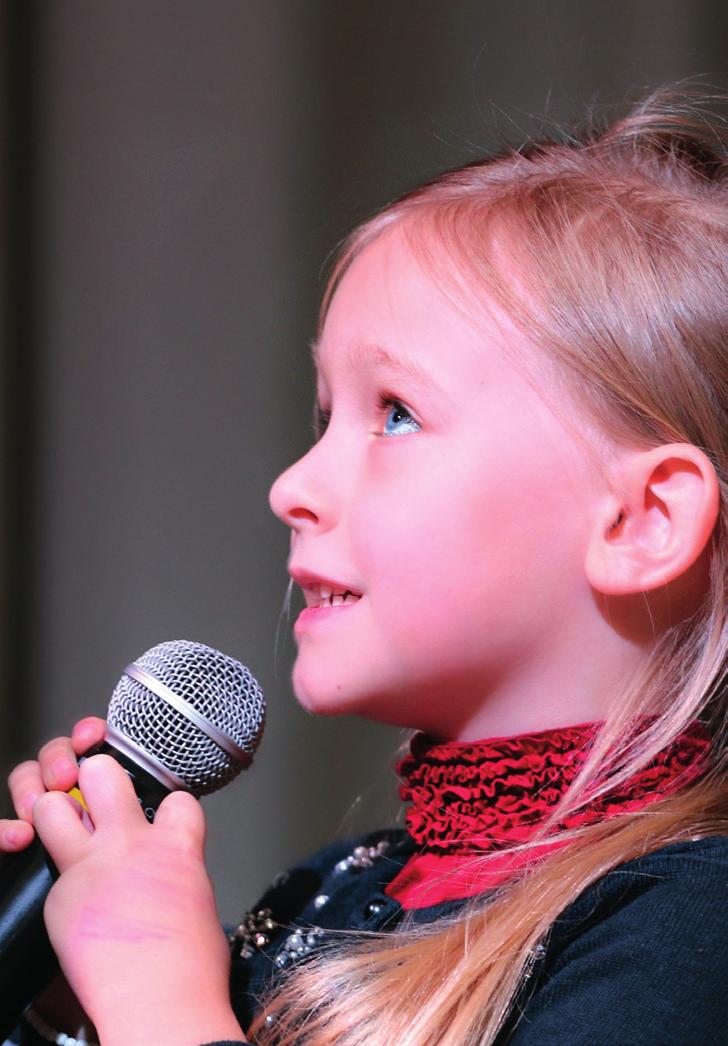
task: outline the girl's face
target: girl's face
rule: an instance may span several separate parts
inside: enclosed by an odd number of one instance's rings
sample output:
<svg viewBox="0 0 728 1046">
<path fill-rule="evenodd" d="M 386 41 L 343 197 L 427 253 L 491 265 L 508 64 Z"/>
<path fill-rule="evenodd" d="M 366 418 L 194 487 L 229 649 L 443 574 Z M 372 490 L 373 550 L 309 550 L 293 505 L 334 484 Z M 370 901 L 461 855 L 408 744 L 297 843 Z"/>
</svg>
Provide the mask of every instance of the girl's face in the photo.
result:
<svg viewBox="0 0 728 1046">
<path fill-rule="evenodd" d="M 306 708 L 322 714 L 352 713 L 446 737 L 471 738 L 525 729 L 522 720 L 553 725 L 590 719 L 591 709 L 560 710 L 552 724 L 539 711 L 553 698 L 543 672 L 555 645 L 567 642 L 573 618 L 592 602 L 582 566 L 588 539 L 588 496 L 595 483 L 584 450 L 500 349 L 504 333 L 494 324 L 472 323 L 448 301 L 412 255 L 396 226 L 383 234 L 357 257 L 335 293 L 316 354 L 319 408 L 330 420 L 313 448 L 276 480 L 271 492 L 271 508 L 292 529 L 289 570 L 302 587 L 315 577 L 360 594 L 356 603 L 303 612 L 295 627 L 298 652 L 292 678 L 297 697 Z M 512 332 L 511 348 L 534 352 L 521 336 Z M 306 591 L 307 605 L 319 605 L 314 592 Z M 582 651 L 572 647 L 569 657 L 575 661 Z"/>
</svg>

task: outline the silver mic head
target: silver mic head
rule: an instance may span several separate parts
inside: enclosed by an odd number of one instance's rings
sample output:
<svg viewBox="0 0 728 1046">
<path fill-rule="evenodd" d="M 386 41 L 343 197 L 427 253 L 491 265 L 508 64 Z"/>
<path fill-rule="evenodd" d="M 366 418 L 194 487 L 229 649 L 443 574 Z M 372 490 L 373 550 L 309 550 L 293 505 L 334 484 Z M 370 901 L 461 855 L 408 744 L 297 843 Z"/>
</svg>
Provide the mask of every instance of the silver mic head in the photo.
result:
<svg viewBox="0 0 728 1046">
<path fill-rule="evenodd" d="M 169 789 L 186 789 L 199 797 L 222 787 L 249 765 L 261 738 L 265 719 L 265 703 L 261 689 L 250 671 L 235 659 L 201 643 L 179 640 L 162 643 L 151 648 L 126 669 L 111 698 L 107 716 L 107 740 L 142 765 Z"/>
</svg>

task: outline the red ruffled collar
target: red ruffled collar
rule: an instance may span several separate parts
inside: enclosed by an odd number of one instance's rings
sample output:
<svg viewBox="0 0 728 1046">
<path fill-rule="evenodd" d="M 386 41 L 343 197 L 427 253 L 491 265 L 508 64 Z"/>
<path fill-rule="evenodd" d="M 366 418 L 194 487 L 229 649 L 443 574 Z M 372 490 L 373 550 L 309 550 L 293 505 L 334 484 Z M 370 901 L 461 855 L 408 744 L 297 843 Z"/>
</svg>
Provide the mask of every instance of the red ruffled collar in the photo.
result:
<svg viewBox="0 0 728 1046">
<path fill-rule="evenodd" d="M 562 796 L 582 766 L 600 722 L 472 742 L 437 742 L 420 733 L 411 742 L 410 753 L 396 766 L 401 780 L 400 797 L 407 803 L 406 828 L 419 849 L 386 891 L 408 907 L 420 907 L 479 892 L 485 887 L 469 879 L 467 892 L 458 877 L 447 876 L 416 900 L 427 880 L 461 866 L 464 857 L 491 853 L 528 840 Z M 705 727 L 696 720 L 648 766 L 618 789 L 564 820 L 561 827 L 571 828 L 639 808 L 687 785 L 703 773 L 710 737 Z M 496 885 L 497 863 L 490 862 L 488 886 Z M 515 867 L 513 855 L 509 855 L 508 870 Z"/>
</svg>

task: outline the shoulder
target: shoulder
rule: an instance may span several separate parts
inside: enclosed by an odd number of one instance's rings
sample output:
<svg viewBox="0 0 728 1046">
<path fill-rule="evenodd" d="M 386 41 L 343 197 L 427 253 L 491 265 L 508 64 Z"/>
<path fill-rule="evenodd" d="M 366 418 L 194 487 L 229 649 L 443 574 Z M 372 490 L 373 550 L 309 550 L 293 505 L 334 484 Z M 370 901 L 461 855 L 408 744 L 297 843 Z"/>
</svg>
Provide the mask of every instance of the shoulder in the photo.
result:
<svg viewBox="0 0 728 1046">
<path fill-rule="evenodd" d="M 648 875 L 662 881 L 705 881 L 722 880 L 728 870 L 728 835 L 717 835 L 671 844 L 624 863 L 606 875 L 603 881 L 619 879 L 628 876 Z"/>
<path fill-rule="evenodd" d="M 724 905 L 728 888 L 728 836 L 714 836 L 670 845 L 618 866 L 586 890 L 559 918 L 556 925 L 562 933 L 568 935 L 569 927 L 604 918 L 611 914 L 625 921 L 633 917 L 645 924 L 649 913 L 667 912 L 680 899 L 691 898 L 691 903 L 683 913 L 675 912 L 674 917 L 681 915 L 680 924 L 686 927 L 696 915 L 695 901 L 703 911 Z"/>
<path fill-rule="evenodd" d="M 723 919 L 728 892 L 728 837 L 719 836 L 667 846 L 617 867 L 582 893 L 556 920 L 530 997 L 509 1042 L 523 1046 L 563 1041 L 564 1027 L 569 1029 L 569 1044 L 584 1044 L 604 1041 L 653 1046 L 723 1043 L 728 1019 L 728 995 L 723 988 L 728 977 L 728 937 Z"/>
</svg>

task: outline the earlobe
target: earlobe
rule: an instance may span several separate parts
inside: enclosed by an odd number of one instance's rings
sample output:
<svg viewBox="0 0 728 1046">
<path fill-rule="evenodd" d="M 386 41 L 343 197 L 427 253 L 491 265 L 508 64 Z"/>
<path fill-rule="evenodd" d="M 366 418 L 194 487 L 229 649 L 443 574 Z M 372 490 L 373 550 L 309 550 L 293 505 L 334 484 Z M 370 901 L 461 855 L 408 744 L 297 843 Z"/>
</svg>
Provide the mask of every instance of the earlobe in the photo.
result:
<svg viewBox="0 0 728 1046">
<path fill-rule="evenodd" d="M 692 444 L 674 443 L 643 451 L 625 453 L 615 468 L 613 488 L 596 513 L 585 561 L 585 572 L 591 587 L 607 595 L 620 595 L 655 590 L 680 577 L 698 560 L 712 534 L 719 511 L 720 491 L 715 469 L 706 454 Z"/>
</svg>

